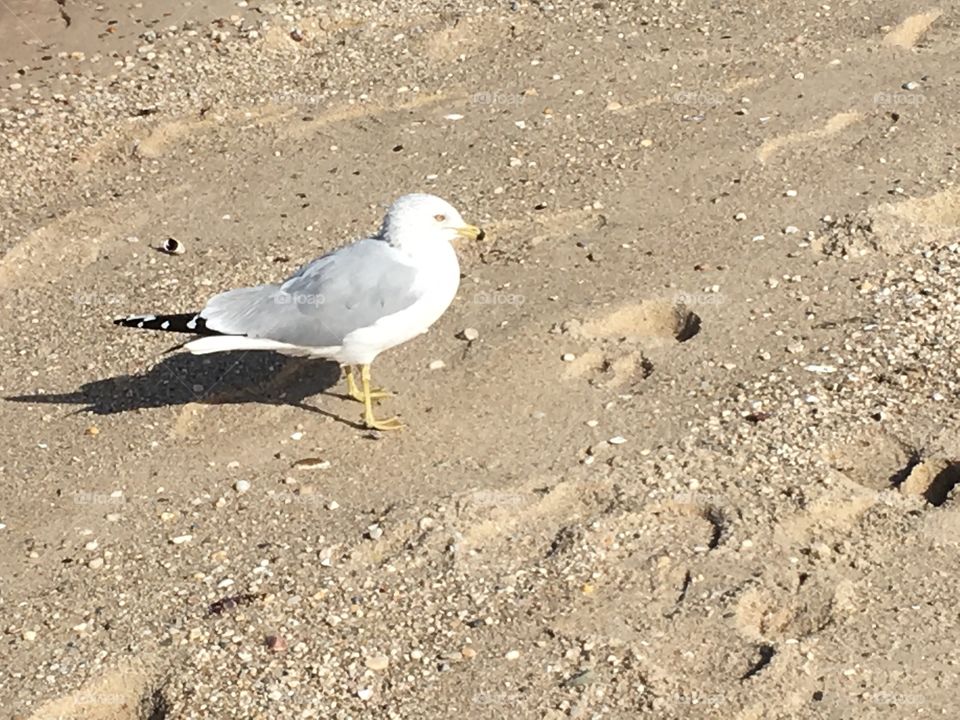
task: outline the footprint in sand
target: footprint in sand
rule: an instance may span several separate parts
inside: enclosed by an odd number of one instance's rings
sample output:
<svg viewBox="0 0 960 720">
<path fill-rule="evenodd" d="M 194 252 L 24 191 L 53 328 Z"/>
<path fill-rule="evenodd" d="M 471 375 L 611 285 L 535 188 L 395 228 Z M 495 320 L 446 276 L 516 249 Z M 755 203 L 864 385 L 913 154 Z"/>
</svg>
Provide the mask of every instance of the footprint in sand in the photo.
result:
<svg viewBox="0 0 960 720">
<path fill-rule="evenodd" d="M 646 300 L 639 303 L 622 306 L 601 316 L 581 321 L 575 320 L 564 323 L 562 330 L 574 338 L 592 343 L 590 347 L 569 363 L 564 372 L 565 379 L 573 379 L 596 373 L 598 382 L 608 387 L 619 387 L 646 378 L 654 372 L 654 366 L 643 350 L 686 342 L 698 334 L 701 327 L 701 318 L 681 304 L 665 300 Z"/>
<path fill-rule="evenodd" d="M 893 47 L 907 49 L 912 48 L 941 15 L 942 11 L 938 9 L 933 9 L 908 17 L 884 36 L 882 44 L 887 47 Z"/>
<path fill-rule="evenodd" d="M 160 691 L 153 684 L 146 670 L 142 667 L 132 665 L 111 671 L 87 683 L 77 691 L 47 702 L 31 715 L 28 720 L 57 720 L 64 717 L 73 720 L 139 720 L 143 718 L 162 718 L 166 716 L 166 701 Z"/>
<path fill-rule="evenodd" d="M 897 490 L 905 495 L 922 496 L 931 506 L 938 507 L 948 502 L 954 489 L 960 482 L 960 460 L 937 453 L 928 455 L 889 435 L 881 433 L 866 433 L 851 441 L 825 451 L 824 456 L 836 470 L 865 488 L 876 491 Z"/>
</svg>

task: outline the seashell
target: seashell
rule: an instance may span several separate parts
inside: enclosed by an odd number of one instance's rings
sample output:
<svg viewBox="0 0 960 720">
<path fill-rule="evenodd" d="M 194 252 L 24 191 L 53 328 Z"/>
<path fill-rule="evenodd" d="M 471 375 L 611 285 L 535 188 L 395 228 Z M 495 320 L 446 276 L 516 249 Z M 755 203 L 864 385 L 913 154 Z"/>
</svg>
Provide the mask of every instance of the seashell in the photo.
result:
<svg viewBox="0 0 960 720">
<path fill-rule="evenodd" d="M 163 243 L 160 249 L 164 252 L 171 255 L 181 255 L 185 253 L 185 248 L 183 244 L 174 238 L 167 238 Z"/>
</svg>

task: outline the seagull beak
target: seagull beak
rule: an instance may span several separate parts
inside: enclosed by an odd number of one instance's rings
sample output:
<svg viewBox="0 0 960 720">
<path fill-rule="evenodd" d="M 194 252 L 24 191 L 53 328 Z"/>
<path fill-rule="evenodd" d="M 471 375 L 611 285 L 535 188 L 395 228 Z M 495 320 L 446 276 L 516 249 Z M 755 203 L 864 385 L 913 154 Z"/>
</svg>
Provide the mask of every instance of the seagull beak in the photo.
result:
<svg viewBox="0 0 960 720">
<path fill-rule="evenodd" d="M 465 225 L 456 229 L 456 234 L 460 237 L 470 240 L 483 240 L 485 234 L 482 229 L 471 225 Z"/>
</svg>

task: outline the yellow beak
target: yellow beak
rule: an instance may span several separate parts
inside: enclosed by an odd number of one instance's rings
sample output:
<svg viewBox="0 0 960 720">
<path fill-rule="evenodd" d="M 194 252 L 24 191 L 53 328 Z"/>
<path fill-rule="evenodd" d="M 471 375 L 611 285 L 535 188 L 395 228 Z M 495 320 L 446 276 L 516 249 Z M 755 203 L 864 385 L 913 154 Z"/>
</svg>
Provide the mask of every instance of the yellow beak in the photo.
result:
<svg viewBox="0 0 960 720">
<path fill-rule="evenodd" d="M 483 230 L 475 226 L 469 225 L 465 225 L 456 229 L 457 236 L 471 240 L 482 240 L 485 234 L 484 234 Z"/>
</svg>

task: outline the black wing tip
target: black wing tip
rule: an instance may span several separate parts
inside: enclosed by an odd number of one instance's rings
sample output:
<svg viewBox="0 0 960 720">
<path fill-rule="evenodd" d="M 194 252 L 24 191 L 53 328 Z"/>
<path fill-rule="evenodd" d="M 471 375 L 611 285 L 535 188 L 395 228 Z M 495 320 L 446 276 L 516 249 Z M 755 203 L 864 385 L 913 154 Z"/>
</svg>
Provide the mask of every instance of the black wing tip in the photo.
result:
<svg viewBox="0 0 960 720">
<path fill-rule="evenodd" d="M 135 315 L 113 320 L 114 325 L 139 329 L 154 330 L 183 333 L 198 335 L 217 335 L 221 333 L 207 328 L 205 319 L 201 317 L 198 312 L 166 315 Z"/>
</svg>

